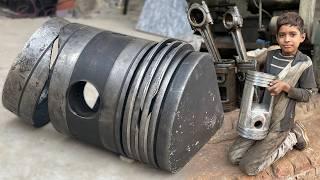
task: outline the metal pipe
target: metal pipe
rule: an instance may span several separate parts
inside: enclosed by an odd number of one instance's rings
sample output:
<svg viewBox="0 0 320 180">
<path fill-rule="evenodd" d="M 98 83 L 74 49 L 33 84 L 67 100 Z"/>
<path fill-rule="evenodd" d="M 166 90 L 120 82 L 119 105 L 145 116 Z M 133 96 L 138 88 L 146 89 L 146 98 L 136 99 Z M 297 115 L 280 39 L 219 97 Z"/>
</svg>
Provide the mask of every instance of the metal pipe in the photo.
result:
<svg viewBox="0 0 320 180">
<path fill-rule="evenodd" d="M 263 1 L 259 0 L 259 29 L 262 29 L 262 2 Z"/>
</svg>

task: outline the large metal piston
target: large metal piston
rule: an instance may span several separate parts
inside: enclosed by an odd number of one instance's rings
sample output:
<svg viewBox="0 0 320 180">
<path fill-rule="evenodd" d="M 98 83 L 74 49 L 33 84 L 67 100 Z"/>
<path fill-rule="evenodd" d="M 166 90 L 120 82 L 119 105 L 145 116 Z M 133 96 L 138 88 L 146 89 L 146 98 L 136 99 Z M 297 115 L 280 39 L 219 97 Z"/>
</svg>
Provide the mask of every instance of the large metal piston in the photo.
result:
<svg viewBox="0 0 320 180">
<path fill-rule="evenodd" d="M 268 98 L 263 98 L 262 102 L 259 101 L 259 92 L 260 88 L 265 88 L 269 86 L 269 83 L 276 79 L 277 77 L 269 74 L 255 71 L 250 71 L 250 69 L 247 73 L 241 104 L 240 113 L 237 129 L 240 136 L 250 139 L 259 140 L 263 139 L 267 134 L 269 129 L 273 106 L 273 101 L 274 97 L 272 95 L 270 101 L 265 100 Z M 264 95 L 266 96 L 269 92 L 265 90 Z"/>
<path fill-rule="evenodd" d="M 31 38 L 11 68 L 4 86 L 2 100 L 5 107 L 34 126 L 39 127 L 45 125 L 50 120 L 54 128 L 61 133 L 75 137 L 80 140 L 102 147 L 112 152 L 138 160 L 164 170 L 175 172 L 182 168 L 211 137 L 221 125 L 223 120 L 223 113 L 214 65 L 212 58 L 208 53 L 195 52 L 191 45 L 174 39 L 167 39 L 157 43 L 96 28 L 66 21 L 62 19 L 51 19 L 42 26 Z M 90 85 L 98 94 L 91 107 L 86 98 L 91 98 L 84 90 Z M 57 43 L 57 51 L 56 58 L 53 54 L 53 47 Z"/>
</svg>

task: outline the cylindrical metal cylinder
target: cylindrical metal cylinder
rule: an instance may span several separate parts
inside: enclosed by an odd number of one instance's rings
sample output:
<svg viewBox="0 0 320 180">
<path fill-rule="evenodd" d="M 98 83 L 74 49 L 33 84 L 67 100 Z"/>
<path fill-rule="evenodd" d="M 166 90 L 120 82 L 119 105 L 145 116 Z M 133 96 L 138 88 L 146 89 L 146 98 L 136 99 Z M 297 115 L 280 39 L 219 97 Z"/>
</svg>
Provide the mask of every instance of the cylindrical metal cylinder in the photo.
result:
<svg viewBox="0 0 320 180">
<path fill-rule="evenodd" d="M 224 111 L 226 112 L 234 110 L 234 109 L 238 107 L 236 106 L 237 100 L 237 89 L 235 85 L 236 83 L 236 70 L 235 61 L 231 59 L 224 59 L 220 62 L 215 62 L 215 67 L 219 89 L 221 99 L 223 106 Z"/>
<path fill-rule="evenodd" d="M 31 50 L 25 48 L 25 54 L 32 54 L 35 49 L 40 48 L 30 59 L 22 58 L 23 66 L 18 69 L 13 69 L 8 76 L 3 96 L 3 102 L 8 109 L 20 115 L 18 108 L 24 102 L 23 107 L 27 107 L 29 102 L 31 110 L 39 111 L 33 104 L 40 98 L 46 98 L 46 101 L 41 101 L 43 106 L 48 108 L 45 115 L 49 116 L 55 129 L 60 132 L 74 137 L 78 139 L 104 148 L 111 151 L 171 172 L 175 172 L 184 166 L 221 126 L 223 119 L 223 112 L 214 65 L 212 58 L 208 53 L 195 52 L 191 45 L 172 39 L 167 39 L 158 43 L 111 32 L 83 25 L 73 23 L 61 25 L 61 20 L 52 20 L 48 22 L 54 24 L 55 33 L 44 33 L 41 37 L 48 35 L 47 39 L 42 44 L 42 39 L 34 39 Z M 24 77 L 34 78 L 39 76 L 39 72 L 46 72 L 45 76 L 41 76 L 40 86 L 28 86 L 24 79 L 19 79 L 22 67 L 29 68 Z M 43 62 L 37 59 L 43 56 L 50 60 L 52 55 L 47 52 L 51 47 L 54 40 L 59 43 L 57 55 L 54 62 L 48 61 L 47 66 L 39 66 Z M 25 101 L 31 97 L 22 97 L 26 93 L 30 94 L 32 90 L 39 95 L 33 101 Z M 93 93 L 86 93 L 89 87 Z M 27 87 L 19 89 L 19 84 Z M 48 118 L 40 120 L 48 122 Z"/>
<path fill-rule="evenodd" d="M 67 133 L 83 141 L 103 147 L 109 150 L 152 165 L 159 168 L 174 172 L 184 166 L 190 159 L 221 125 L 223 113 L 213 64 L 209 55 L 202 53 L 195 53 L 191 45 L 171 39 L 156 43 L 123 35 L 95 29 L 96 28 L 87 27 L 80 30 L 70 38 L 64 49 L 57 61 L 56 68 L 52 75 L 49 92 L 49 107 L 57 112 L 63 109 L 65 114 L 60 120 L 53 116 L 52 121 L 64 121 Z M 98 91 L 98 97 L 93 107 L 89 107 L 85 102 L 84 87 L 89 83 Z M 203 123 L 196 122 L 205 115 L 211 118 L 206 119 L 215 125 L 206 128 Z M 196 146 L 186 150 L 190 143 L 189 140 L 191 136 L 198 142 Z M 65 58 L 72 52 L 77 55 L 73 62 Z M 167 101 L 176 106 L 177 111 L 172 108 L 165 110 Z M 191 111 L 194 118 L 189 120 L 193 130 L 186 123 Z M 179 90 L 173 91 L 172 98 L 166 99 L 170 92 L 178 86 Z M 53 99 L 59 94 L 61 103 Z M 181 124 L 181 129 L 172 125 L 177 123 Z M 177 75 L 181 76 L 178 81 L 173 82 Z M 201 93 L 192 88 L 201 87 Z M 172 148 L 182 153 L 172 153 Z M 175 134 L 176 131 L 183 132 L 183 134 Z M 198 106 L 189 106 L 191 102 Z M 182 115 L 185 122 L 180 122 Z M 177 118 L 176 111 L 181 112 Z M 199 79 L 194 79 L 195 73 Z M 186 67 L 180 70 L 179 66 Z M 198 66 L 207 68 L 198 68 Z"/>
<path fill-rule="evenodd" d="M 238 124 L 237 126 L 237 130 L 240 136 L 250 139 L 259 140 L 263 139 L 267 134 L 269 129 L 271 116 L 273 107 L 273 95 L 270 101 L 265 102 L 260 100 L 259 93 L 260 88 L 264 88 L 269 87 L 269 83 L 276 79 L 277 77 L 270 74 L 260 72 L 252 71 L 247 71 L 246 81 L 243 93 Z M 264 93 L 270 93 L 265 91 Z"/>
</svg>

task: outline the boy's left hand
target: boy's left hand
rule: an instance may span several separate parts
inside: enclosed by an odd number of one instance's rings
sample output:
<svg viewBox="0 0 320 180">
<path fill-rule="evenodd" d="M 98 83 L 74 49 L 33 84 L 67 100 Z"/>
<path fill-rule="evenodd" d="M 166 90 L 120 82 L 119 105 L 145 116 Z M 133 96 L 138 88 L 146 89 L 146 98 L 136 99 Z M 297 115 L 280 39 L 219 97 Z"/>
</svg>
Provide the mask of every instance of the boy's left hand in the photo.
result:
<svg viewBox="0 0 320 180">
<path fill-rule="evenodd" d="M 289 84 L 280 80 L 276 80 L 272 81 L 269 85 L 270 87 L 267 88 L 271 95 L 274 96 L 280 94 L 282 91 L 287 92 L 289 91 L 291 87 L 290 86 Z"/>
</svg>

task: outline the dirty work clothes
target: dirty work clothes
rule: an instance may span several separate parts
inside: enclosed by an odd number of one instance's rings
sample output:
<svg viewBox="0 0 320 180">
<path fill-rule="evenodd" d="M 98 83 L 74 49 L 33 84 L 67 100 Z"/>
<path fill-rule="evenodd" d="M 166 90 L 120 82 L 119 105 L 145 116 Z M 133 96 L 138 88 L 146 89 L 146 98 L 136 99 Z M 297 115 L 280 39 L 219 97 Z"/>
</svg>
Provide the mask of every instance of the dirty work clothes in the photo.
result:
<svg viewBox="0 0 320 180">
<path fill-rule="evenodd" d="M 308 101 L 311 94 L 308 89 L 304 89 L 299 83 L 301 78 L 308 68 L 313 66 L 309 57 L 298 52 L 295 57 L 289 57 L 287 63 L 283 63 L 283 67 L 277 63 L 275 66 L 273 59 L 278 56 L 282 56 L 280 50 L 275 50 L 268 53 L 266 63 L 267 72 L 273 71 L 270 67 L 272 63 L 274 67 L 280 66 L 279 71 L 273 73 L 281 80 L 287 83 L 292 87 L 293 92 L 286 93 L 282 92 L 274 98 L 273 110 L 270 124 L 269 132 L 265 139 L 258 141 L 250 140 L 240 137 L 234 142 L 229 151 L 229 159 L 234 164 L 239 164 L 241 170 L 249 175 L 255 175 L 267 167 L 286 154 L 297 142 L 295 134 L 290 132 L 293 122 L 293 113 L 295 105 L 295 101 L 303 100 Z M 289 103 L 293 103 L 293 109 L 288 109 Z M 286 114 L 291 112 L 290 117 Z M 302 77 L 305 78 L 312 78 L 310 77 Z M 281 60 L 285 62 L 285 59 Z"/>
<path fill-rule="evenodd" d="M 258 141 L 248 139 L 240 137 L 234 142 L 229 151 L 229 159 L 232 164 L 237 165 L 239 164 L 240 169 L 245 173 L 249 175 L 255 175 L 285 155 L 297 142 L 295 134 L 290 132 L 269 132 L 265 139 Z"/>
<path fill-rule="evenodd" d="M 315 81 L 313 69 L 312 65 L 308 66 L 302 73 L 298 80 L 298 82 L 294 84 L 290 90 L 286 95 L 289 97 L 289 101 L 285 111 L 285 116 L 282 120 L 279 128 L 277 129 L 280 131 L 286 131 L 290 130 L 293 126 L 293 121 L 295 114 L 295 108 L 296 102 L 308 102 L 311 95 L 317 92 L 317 86 Z M 299 51 L 297 53 L 295 56 L 286 56 L 282 55 L 280 49 L 276 49 L 268 52 L 265 63 L 265 67 L 264 72 L 275 75 L 278 75 L 288 64 L 288 63 L 292 61 L 292 66 L 294 66 L 298 63 L 304 62 L 311 61 L 309 57 Z M 269 101 L 270 97 L 269 93 L 265 93 L 264 102 Z"/>
</svg>

